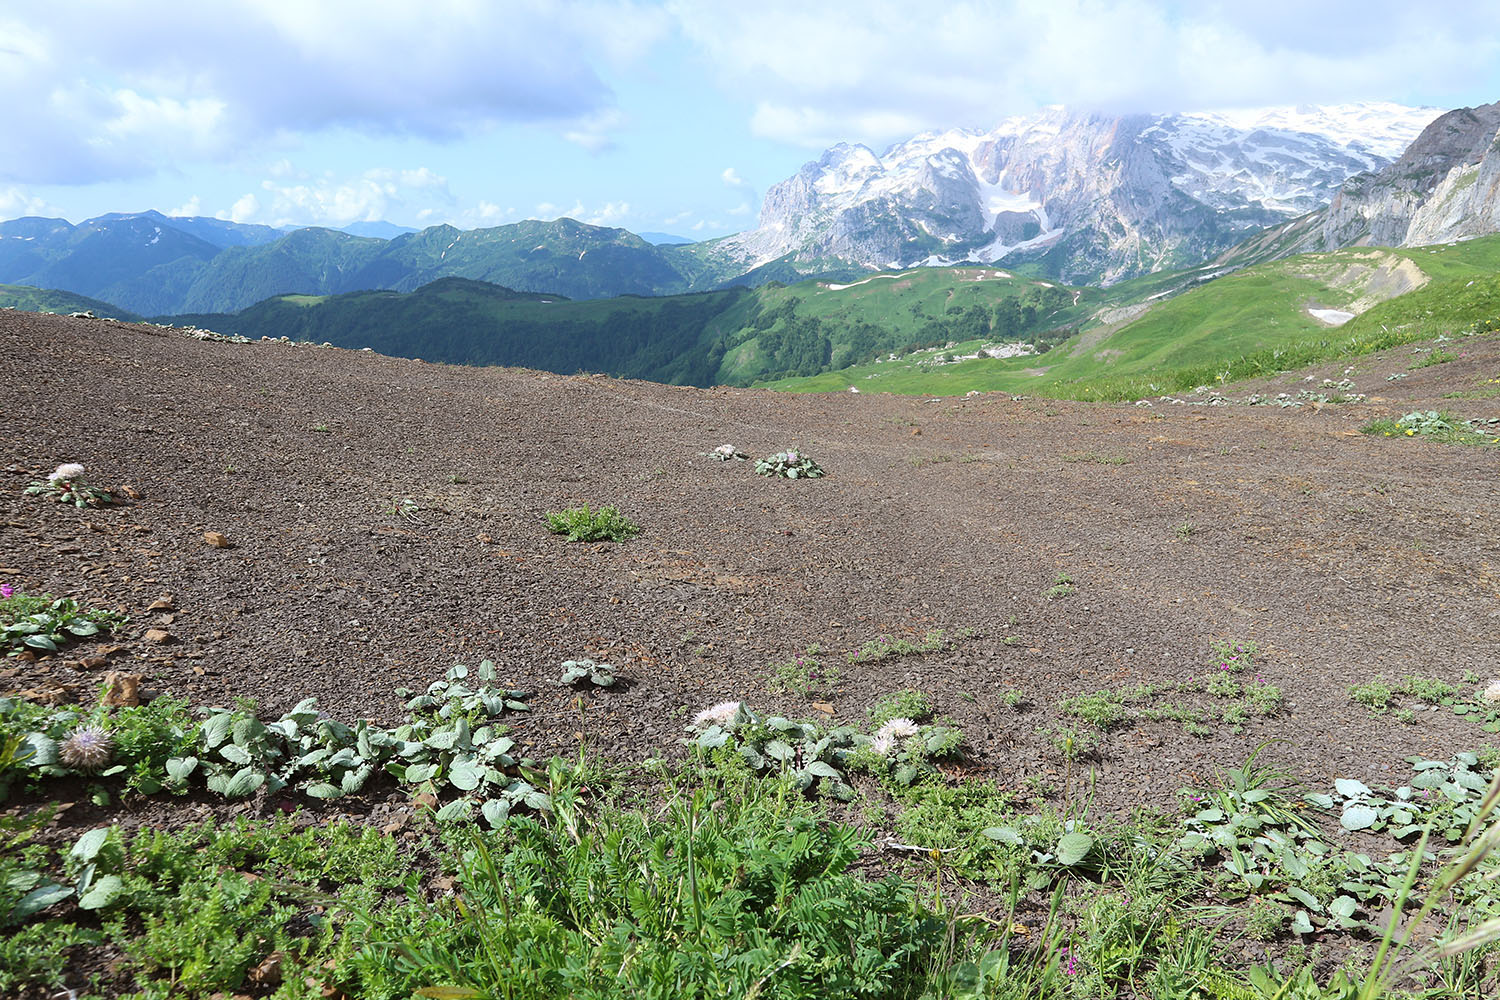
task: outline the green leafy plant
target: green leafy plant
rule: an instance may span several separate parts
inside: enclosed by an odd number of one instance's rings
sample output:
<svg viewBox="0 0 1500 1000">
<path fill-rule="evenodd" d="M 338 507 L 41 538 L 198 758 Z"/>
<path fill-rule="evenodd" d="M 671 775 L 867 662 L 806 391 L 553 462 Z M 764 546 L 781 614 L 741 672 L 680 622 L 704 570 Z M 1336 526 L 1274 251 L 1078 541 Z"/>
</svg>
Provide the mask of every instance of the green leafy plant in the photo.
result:
<svg viewBox="0 0 1500 1000">
<path fill-rule="evenodd" d="M 0 647 L 6 648 L 11 657 L 26 649 L 42 652 L 57 652 L 68 640 L 92 637 L 114 630 L 127 621 L 125 616 L 117 612 L 94 609 L 84 610 L 73 598 L 56 598 L 49 594 L 29 596 L 14 592 L 0 600 Z"/>
<path fill-rule="evenodd" d="M 931 718 L 936 711 L 928 694 L 912 688 L 907 688 L 884 695 L 869 708 L 868 713 L 871 724 L 877 727 L 882 726 L 891 719 L 904 718 L 922 722 Z"/>
<path fill-rule="evenodd" d="M 1054 579 L 1053 586 L 1043 593 L 1047 599 L 1055 600 L 1072 595 L 1076 589 L 1073 579 L 1066 572 L 1059 572 Z"/>
<path fill-rule="evenodd" d="M 586 505 L 545 514 L 548 529 L 554 534 L 564 534 L 570 542 L 585 542 L 600 541 L 623 542 L 638 534 L 641 529 L 627 518 L 614 506 L 604 506 L 592 510 Z"/>
<path fill-rule="evenodd" d="M 26 494 L 47 496 L 59 502 L 73 505 L 78 508 L 89 507 L 98 507 L 115 503 L 115 498 L 109 490 L 88 485 L 82 478 L 85 471 L 84 466 L 76 463 L 63 463 L 45 481 L 33 481 L 25 490 Z"/>
<path fill-rule="evenodd" d="M 1059 709 L 1066 714 L 1087 723 L 1102 732 L 1107 731 L 1123 723 L 1131 716 L 1123 704 L 1121 696 L 1117 692 L 1101 691 L 1093 693 L 1078 695 L 1063 699 L 1058 704 Z"/>
<path fill-rule="evenodd" d="M 818 645 L 809 646 L 804 654 L 796 654 L 788 661 L 772 665 L 769 686 L 774 692 L 806 698 L 831 695 L 840 678 L 840 671 L 837 664 L 825 662 L 821 657 L 821 650 Z"/>
<path fill-rule="evenodd" d="M 1240 673 L 1253 664 L 1255 656 L 1259 653 L 1259 646 L 1254 642 L 1247 640 L 1232 641 L 1228 640 L 1217 640 L 1211 643 L 1217 670 L 1227 673 Z"/>
<path fill-rule="evenodd" d="M 825 472 L 813 459 L 795 450 L 788 450 L 757 460 L 755 467 L 756 473 L 764 476 L 794 479 L 803 478 L 818 478 L 824 476 Z"/>
<path fill-rule="evenodd" d="M 871 662 L 897 656 L 915 655 L 941 651 L 951 645 L 944 630 L 933 630 L 926 633 L 920 641 L 914 641 L 904 638 L 893 638 L 883 635 L 865 642 L 856 652 L 849 655 L 849 663 Z"/>
<path fill-rule="evenodd" d="M 582 659 L 562 662 L 562 672 L 557 683 L 565 687 L 586 681 L 591 685 L 597 687 L 608 687 L 614 685 L 617 679 L 612 666 L 606 663 L 598 663 L 590 659 Z"/>
</svg>

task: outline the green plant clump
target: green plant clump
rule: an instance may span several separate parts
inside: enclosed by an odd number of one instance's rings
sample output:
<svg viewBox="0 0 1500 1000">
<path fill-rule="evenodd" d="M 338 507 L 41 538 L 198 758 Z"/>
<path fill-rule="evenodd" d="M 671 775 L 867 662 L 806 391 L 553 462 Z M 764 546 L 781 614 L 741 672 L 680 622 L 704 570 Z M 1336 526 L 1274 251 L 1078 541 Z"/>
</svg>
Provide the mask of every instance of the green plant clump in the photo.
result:
<svg viewBox="0 0 1500 1000">
<path fill-rule="evenodd" d="M 550 512 L 545 515 L 549 530 L 554 534 L 564 534 L 570 542 L 587 542 L 600 541 L 623 542 L 640 533 L 640 527 L 626 518 L 615 506 L 605 506 L 592 510 L 586 505 L 555 512 Z"/>
<path fill-rule="evenodd" d="M 788 450 L 757 460 L 755 467 L 756 473 L 764 476 L 794 479 L 803 478 L 818 478 L 825 475 L 824 470 L 811 458 L 795 450 Z"/>
<path fill-rule="evenodd" d="M 27 649 L 42 652 L 57 652 L 62 644 L 72 639 L 89 638 L 115 629 L 126 621 L 126 616 L 116 612 L 95 609 L 85 610 L 73 598 L 55 598 L 51 594 L 29 595 L 13 592 L 7 597 L 0 598 L 0 645 L 12 657 Z"/>
</svg>

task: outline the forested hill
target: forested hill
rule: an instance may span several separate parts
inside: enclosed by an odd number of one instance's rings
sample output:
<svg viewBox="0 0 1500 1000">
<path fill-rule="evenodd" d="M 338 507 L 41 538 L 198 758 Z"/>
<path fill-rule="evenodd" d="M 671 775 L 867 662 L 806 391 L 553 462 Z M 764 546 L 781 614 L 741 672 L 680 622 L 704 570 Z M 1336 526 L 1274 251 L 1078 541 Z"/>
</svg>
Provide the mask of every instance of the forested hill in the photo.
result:
<svg viewBox="0 0 1500 1000">
<path fill-rule="evenodd" d="M 653 298 L 629 296 L 576 302 L 557 295 L 517 292 L 499 285 L 460 278 L 443 278 L 410 292 L 370 291 L 331 296 L 286 295 L 268 299 L 236 314 L 199 314 L 164 317 L 164 321 L 252 337 L 282 337 L 352 348 L 368 347 L 387 355 L 463 364 L 518 366 L 571 374 L 584 370 L 678 384 L 744 384 L 767 377 L 812 375 L 877 358 L 881 354 L 975 338 L 1045 340 L 1041 332 L 1059 323 L 1076 297 L 1059 286 L 980 269 L 925 269 L 849 286 L 816 281 Z"/>
</svg>

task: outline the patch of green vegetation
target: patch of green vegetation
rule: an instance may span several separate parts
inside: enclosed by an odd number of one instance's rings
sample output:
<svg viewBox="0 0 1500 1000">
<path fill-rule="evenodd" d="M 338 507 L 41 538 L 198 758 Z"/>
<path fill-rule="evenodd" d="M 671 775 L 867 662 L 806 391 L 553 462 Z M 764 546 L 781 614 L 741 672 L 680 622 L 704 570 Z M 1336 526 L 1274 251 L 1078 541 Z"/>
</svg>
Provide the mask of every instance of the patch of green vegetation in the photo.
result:
<svg viewBox="0 0 1500 1000">
<path fill-rule="evenodd" d="M 849 655 L 849 662 L 854 663 L 870 662 L 897 656 L 918 655 L 940 651 L 952 645 L 952 641 L 947 638 L 944 630 L 931 630 L 925 634 L 921 640 L 915 641 L 902 637 L 893 639 L 889 636 L 883 635 L 863 643 L 857 651 Z M 962 635 L 968 635 L 967 629 Z"/>
<path fill-rule="evenodd" d="M 1129 713 L 1123 705 L 1121 696 L 1115 692 L 1101 691 L 1089 694 L 1082 694 L 1063 699 L 1058 704 L 1059 709 L 1064 713 L 1087 723 L 1100 731 L 1108 731 L 1129 719 Z"/>
<path fill-rule="evenodd" d="M 1500 419 L 1490 418 L 1465 420 L 1449 411 L 1429 411 L 1412 411 L 1397 419 L 1384 418 L 1375 420 L 1363 426 L 1360 431 L 1367 434 L 1401 438 L 1418 437 L 1443 443 L 1476 446 L 1491 446 L 1500 444 Z"/>
<path fill-rule="evenodd" d="M 1047 599 L 1056 600 L 1072 595 L 1076 589 L 1074 582 L 1070 575 L 1064 572 L 1059 572 L 1054 579 L 1053 584 L 1044 594 Z"/>
<path fill-rule="evenodd" d="M 1064 462 L 1073 463 L 1091 463 L 1105 465 L 1119 465 L 1130 464 L 1131 458 L 1122 455 L 1104 454 L 1093 451 L 1085 451 L 1083 452 L 1065 453 L 1061 457 Z"/>
<path fill-rule="evenodd" d="M 880 727 L 892 719 L 903 718 L 922 723 L 933 716 L 935 709 L 928 695 L 915 689 L 907 688 L 883 696 L 870 707 L 868 714 L 872 726 Z"/>
<path fill-rule="evenodd" d="M 806 653 L 794 655 L 791 660 L 772 665 L 768 686 L 775 692 L 806 698 L 830 696 L 841 677 L 837 663 L 825 662 L 819 645 L 808 646 Z"/>
<path fill-rule="evenodd" d="M 603 506 L 592 510 L 585 504 L 577 507 L 547 513 L 545 517 L 548 528 L 552 533 L 566 535 L 569 542 L 587 542 L 600 541 L 623 542 L 640 533 L 640 527 L 628 519 L 614 506 Z"/>
</svg>

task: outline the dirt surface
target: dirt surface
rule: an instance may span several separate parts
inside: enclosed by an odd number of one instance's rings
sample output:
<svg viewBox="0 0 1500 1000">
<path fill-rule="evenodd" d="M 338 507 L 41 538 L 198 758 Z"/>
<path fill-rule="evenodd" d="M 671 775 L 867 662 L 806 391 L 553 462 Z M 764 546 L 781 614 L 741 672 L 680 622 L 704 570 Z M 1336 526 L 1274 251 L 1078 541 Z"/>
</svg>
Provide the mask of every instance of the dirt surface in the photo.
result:
<svg viewBox="0 0 1500 1000">
<path fill-rule="evenodd" d="M 770 668 L 817 643 L 843 672 L 830 704 L 839 719 L 859 720 L 878 696 L 906 686 L 922 689 L 967 736 L 967 772 L 1018 788 L 1029 779 L 1060 784 L 1064 765 L 1045 730 L 1067 725 L 1056 702 L 1069 695 L 1201 677 L 1213 670 L 1214 640 L 1257 642 L 1256 673 L 1287 695 L 1280 714 L 1192 737 L 1176 722 L 1141 722 L 1109 734 L 1099 753 L 1095 809 L 1123 814 L 1136 805 L 1172 806 L 1180 786 L 1210 781 L 1272 737 L 1265 755 L 1320 787 L 1339 775 L 1381 781 L 1404 775 L 1403 754 L 1445 757 L 1494 739 L 1446 711 L 1419 712 L 1413 725 L 1373 718 L 1346 690 L 1370 678 L 1500 676 L 1500 451 L 1358 434 L 1369 419 L 1429 408 L 1500 417 L 1500 398 L 1442 399 L 1500 376 L 1500 337 L 1466 340 L 1460 360 L 1410 371 L 1411 348 L 1356 360 L 1347 376 L 1369 400 L 1341 406 L 1104 405 L 982 395 L 965 398 L 782 394 L 447 366 L 309 346 L 204 342 L 162 328 L 0 311 L 0 581 L 127 612 L 131 621 L 112 642 L 83 644 L 37 663 L 0 662 L 0 691 L 63 683 L 91 701 L 102 671 L 82 664 L 113 645 L 108 667 L 143 672 L 146 686 L 206 705 L 253 697 L 270 718 L 311 694 L 334 716 L 394 722 L 403 714 L 394 687 L 423 687 L 456 662 L 496 661 L 503 681 L 536 692 L 515 736 L 533 758 L 576 750 L 581 728 L 592 748 L 622 762 L 677 752 L 687 717 L 726 698 L 804 718 L 825 717 L 805 699 L 768 692 Z M 581 503 L 617 505 L 644 530 L 629 543 L 572 544 L 545 531 L 543 513 Z M 85 463 L 90 482 L 139 494 L 121 506 L 81 511 L 22 493 L 64 460 Z M 728 441 L 755 457 L 797 445 L 828 470 L 820 481 L 771 480 L 700 454 Z M 582 697 L 552 684 L 563 660 L 583 657 L 612 662 L 626 683 Z M 845 657 L 879 635 L 916 640 L 936 628 L 956 642 L 942 652 L 851 664 Z M 1347 361 L 1232 389 L 1274 395 L 1346 375 Z M 1074 581 L 1070 596 L 1046 597 L 1060 572 Z M 229 547 L 207 545 L 204 532 L 223 532 Z M 147 629 L 165 629 L 170 642 L 146 642 Z"/>
</svg>

